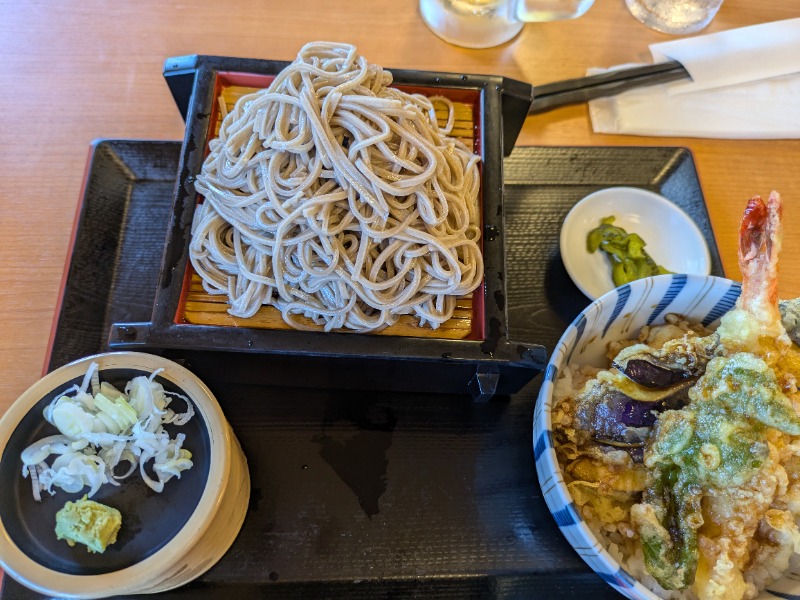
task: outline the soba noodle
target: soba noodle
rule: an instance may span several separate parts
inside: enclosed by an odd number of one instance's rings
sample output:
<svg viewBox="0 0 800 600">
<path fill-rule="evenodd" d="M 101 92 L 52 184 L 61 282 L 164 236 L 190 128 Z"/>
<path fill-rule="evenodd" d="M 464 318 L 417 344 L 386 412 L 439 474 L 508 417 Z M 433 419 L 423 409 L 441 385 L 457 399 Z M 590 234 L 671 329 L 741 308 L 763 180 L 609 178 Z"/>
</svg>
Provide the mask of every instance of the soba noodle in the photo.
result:
<svg viewBox="0 0 800 600">
<path fill-rule="evenodd" d="M 199 204 L 193 222 L 189 257 L 207 292 L 228 295 L 230 315 L 250 318 L 264 305 L 274 305 L 292 327 L 372 331 L 395 323 L 400 315 L 415 314 L 421 324 L 435 328 L 452 316 L 457 298 L 476 289 L 483 277 L 478 208 L 479 160 L 462 142 L 448 136 L 453 122 L 453 105 L 448 99 L 432 99 L 391 88 L 392 74 L 364 60 L 351 45 L 318 42 L 305 45 L 294 62 L 278 74 L 269 87 L 241 98 L 224 119 L 195 185 L 205 200 Z M 446 128 L 438 128 L 433 102 L 443 102 L 451 113 Z M 305 325 L 297 316 L 309 317 L 317 327 Z"/>
</svg>

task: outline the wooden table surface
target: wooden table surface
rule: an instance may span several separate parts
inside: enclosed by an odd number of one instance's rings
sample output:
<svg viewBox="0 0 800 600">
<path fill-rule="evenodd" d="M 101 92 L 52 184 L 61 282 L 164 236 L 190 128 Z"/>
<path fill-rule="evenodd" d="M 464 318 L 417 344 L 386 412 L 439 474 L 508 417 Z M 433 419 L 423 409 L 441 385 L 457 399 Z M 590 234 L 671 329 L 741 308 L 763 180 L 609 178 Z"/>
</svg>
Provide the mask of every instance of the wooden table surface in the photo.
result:
<svg viewBox="0 0 800 600">
<path fill-rule="evenodd" d="M 250 0 L 174 2 L 139 0 L 132 2 L 27 0 L 23 2 L 0 1 L 0 92 L 4 101 L 0 131 L 0 299 L 5 315 L 0 331 L 0 414 L 41 375 L 90 143 L 97 138 L 182 140 L 184 126 L 161 74 L 165 58 L 192 53 L 292 60 L 304 42 L 319 40 L 354 42 L 369 60 L 387 67 L 503 75 L 538 84 L 585 75 L 586 68 L 649 60 L 648 44 L 674 38 L 643 27 L 629 15 L 622 0 L 598 0 L 586 16 L 574 21 L 527 25 L 514 41 L 493 49 L 468 50 L 448 45 L 433 35 L 422 22 L 414 0 Z M 592 132 L 585 104 L 527 118 L 518 145 L 681 145 L 693 152 L 727 275 L 737 278 L 736 231 L 743 206 L 752 194 L 779 190 L 784 197 L 787 228 L 782 259 L 781 297 L 800 297 L 800 140 L 742 141 L 597 135 Z M 799 0 L 726 0 L 708 32 L 799 16 Z"/>
<path fill-rule="evenodd" d="M 183 123 L 161 74 L 165 58 L 189 53 L 292 60 L 303 43 L 318 40 L 353 42 L 369 60 L 387 67 L 503 75 L 538 84 L 585 75 L 586 68 L 649 60 L 648 44 L 675 38 L 646 28 L 632 18 L 621 0 L 598 0 L 585 16 L 575 21 L 528 24 L 515 40 L 494 49 L 468 50 L 445 44 L 423 25 L 414 0 L 291 0 L 250 0 L 174 2 L 147 0 L 115 3 L 97 0 L 0 2 L 0 93 L 4 99 L 0 130 L 0 298 L 5 314 L 0 331 L 0 414 L 41 375 L 90 143 L 97 138 L 182 140 Z M 681 145 L 693 152 L 727 275 L 737 279 L 736 231 L 742 209 L 750 195 L 779 190 L 784 197 L 787 228 L 782 259 L 781 297 L 800 297 L 800 140 L 749 141 L 597 135 L 592 132 L 585 104 L 528 117 L 517 145 Z M 727 0 L 707 32 L 795 17 L 800 13 L 799 0 Z"/>
</svg>

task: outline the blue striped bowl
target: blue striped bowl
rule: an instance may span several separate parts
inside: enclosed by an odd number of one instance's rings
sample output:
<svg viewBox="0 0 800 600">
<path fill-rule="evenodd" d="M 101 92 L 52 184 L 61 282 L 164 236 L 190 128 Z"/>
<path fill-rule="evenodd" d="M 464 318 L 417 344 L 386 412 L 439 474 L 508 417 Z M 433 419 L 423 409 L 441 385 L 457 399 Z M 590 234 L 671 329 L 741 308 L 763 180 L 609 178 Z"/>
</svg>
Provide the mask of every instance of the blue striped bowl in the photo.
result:
<svg viewBox="0 0 800 600">
<path fill-rule="evenodd" d="M 605 355 L 607 344 L 612 341 L 634 338 L 643 325 L 663 323 L 665 315 L 669 313 L 681 314 L 691 321 L 713 326 L 723 314 L 732 308 L 742 289 L 738 282 L 712 276 L 688 275 L 664 275 L 636 281 L 608 292 L 590 304 L 566 330 L 559 341 L 547 366 L 534 413 L 533 449 L 539 482 L 547 504 L 563 534 L 587 564 L 604 580 L 628 598 L 655 600 L 659 598 L 621 568 L 597 540 L 581 517 L 568 492 L 553 447 L 551 412 L 554 383 L 565 364 L 607 366 Z M 776 598 L 800 600 L 800 573 L 790 573 L 772 584 L 758 596 L 758 600 Z"/>
</svg>

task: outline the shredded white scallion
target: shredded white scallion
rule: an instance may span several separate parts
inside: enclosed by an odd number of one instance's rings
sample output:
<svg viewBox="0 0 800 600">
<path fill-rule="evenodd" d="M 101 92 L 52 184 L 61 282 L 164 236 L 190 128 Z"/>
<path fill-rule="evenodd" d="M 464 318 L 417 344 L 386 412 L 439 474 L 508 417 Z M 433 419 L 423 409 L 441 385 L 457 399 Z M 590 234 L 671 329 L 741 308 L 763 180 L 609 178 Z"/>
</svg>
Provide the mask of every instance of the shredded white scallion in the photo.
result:
<svg viewBox="0 0 800 600">
<path fill-rule="evenodd" d="M 28 465 L 26 469 L 30 472 L 32 485 L 32 489 L 34 498 L 37 502 L 41 500 L 40 490 L 40 486 L 38 474 L 38 470 L 36 465 Z"/>
<path fill-rule="evenodd" d="M 107 382 L 99 382 L 99 364 L 92 362 L 80 386 L 74 386 L 53 400 L 43 411 L 45 419 L 60 431 L 60 435 L 49 436 L 34 443 L 22 452 L 23 477 L 31 476 L 34 499 L 40 501 L 42 490 L 55 495 L 54 486 L 70 493 L 76 493 L 88 486 L 90 498 L 106 483 L 116 485 L 138 469 L 144 482 L 156 492 L 161 492 L 166 482 L 192 467 L 192 453 L 182 447 L 186 435 L 179 433 L 173 439 L 164 428 L 164 424 L 183 425 L 193 417 L 194 409 L 191 400 L 180 394 L 166 391 L 155 379 L 161 369 L 148 376 L 138 376 L 129 381 L 122 392 Z M 187 410 L 179 414 L 167 407 L 175 397 L 185 401 Z M 146 473 L 144 465 L 150 461 L 156 480 Z M 129 467 L 120 473 L 116 471 L 117 465 L 128 462 Z M 47 460 L 53 455 L 57 456 L 50 465 Z"/>
</svg>

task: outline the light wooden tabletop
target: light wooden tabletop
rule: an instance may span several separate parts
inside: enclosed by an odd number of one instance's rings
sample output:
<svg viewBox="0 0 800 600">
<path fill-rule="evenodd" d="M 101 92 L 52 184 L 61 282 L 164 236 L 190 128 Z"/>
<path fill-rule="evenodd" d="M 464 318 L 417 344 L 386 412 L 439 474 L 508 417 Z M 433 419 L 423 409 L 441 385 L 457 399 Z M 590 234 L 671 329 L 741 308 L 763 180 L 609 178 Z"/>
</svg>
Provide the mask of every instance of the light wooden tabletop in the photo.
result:
<svg viewBox="0 0 800 600">
<path fill-rule="evenodd" d="M 97 138 L 182 140 L 183 123 L 161 74 L 165 58 L 189 53 L 292 60 L 303 43 L 318 40 L 353 42 L 369 60 L 387 67 L 502 75 L 539 84 L 583 75 L 587 68 L 649 60 L 648 44 L 675 38 L 645 28 L 629 15 L 622 0 L 597 0 L 586 16 L 574 21 L 527 25 L 514 41 L 490 50 L 468 50 L 448 45 L 433 35 L 420 20 L 415 0 L 251 0 L 172 2 L 141 0 L 134 2 L 25 0 L 0 5 L 0 93 L 4 99 L 0 130 L 0 296 L 5 315 L 0 331 L 0 414 L 41 375 L 90 142 Z M 781 297 L 800 297 L 800 141 L 739 141 L 597 135 L 592 132 L 585 105 L 556 110 L 528 118 L 517 145 L 685 145 L 693 152 L 727 275 L 737 278 L 736 231 L 741 212 L 749 196 L 779 190 L 784 197 L 787 228 L 782 262 Z M 798 0 L 726 0 L 708 32 L 794 17 L 800 14 Z"/>
</svg>

